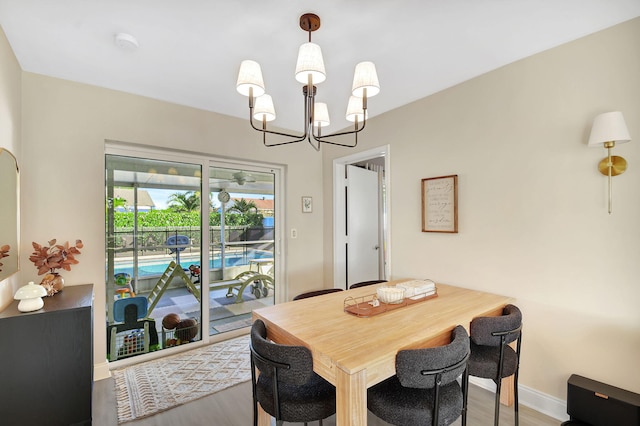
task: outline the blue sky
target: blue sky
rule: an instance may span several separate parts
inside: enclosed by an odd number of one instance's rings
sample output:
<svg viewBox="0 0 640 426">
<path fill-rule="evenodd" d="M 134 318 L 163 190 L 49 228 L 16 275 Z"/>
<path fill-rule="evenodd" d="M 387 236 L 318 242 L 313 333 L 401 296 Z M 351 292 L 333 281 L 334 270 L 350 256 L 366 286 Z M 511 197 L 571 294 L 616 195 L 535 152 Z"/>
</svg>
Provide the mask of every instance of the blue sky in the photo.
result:
<svg viewBox="0 0 640 426">
<path fill-rule="evenodd" d="M 149 194 L 154 202 L 156 209 L 160 210 L 162 209 L 166 209 L 168 205 L 168 199 L 171 194 L 181 191 L 160 189 L 140 188 L 146 190 Z M 273 195 L 264 195 L 241 193 L 229 192 L 232 198 L 257 198 L 274 199 Z M 219 205 L 219 203 L 214 196 L 214 205 Z"/>
</svg>

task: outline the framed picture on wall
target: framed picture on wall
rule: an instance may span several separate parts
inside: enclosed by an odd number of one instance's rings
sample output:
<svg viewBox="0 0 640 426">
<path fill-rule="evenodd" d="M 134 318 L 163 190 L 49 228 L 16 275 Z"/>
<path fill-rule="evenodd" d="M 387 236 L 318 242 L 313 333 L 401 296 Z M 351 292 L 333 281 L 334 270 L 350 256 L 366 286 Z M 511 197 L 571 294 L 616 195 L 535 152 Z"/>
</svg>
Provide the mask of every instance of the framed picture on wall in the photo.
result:
<svg viewBox="0 0 640 426">
<path fill-rule="evenodd" d="M 303 196 L 302 199 L 302 212 L 305 213 L 311 213 L 313 208 L 312 203 L 312 197 L 310 196 Z"/>
<path fill-rule="evenodd" d="M 458 233 L 457 181 L 457 175 L 450 175 L 438 177 L 422 179 L 422 232 Z"/>
</svg>

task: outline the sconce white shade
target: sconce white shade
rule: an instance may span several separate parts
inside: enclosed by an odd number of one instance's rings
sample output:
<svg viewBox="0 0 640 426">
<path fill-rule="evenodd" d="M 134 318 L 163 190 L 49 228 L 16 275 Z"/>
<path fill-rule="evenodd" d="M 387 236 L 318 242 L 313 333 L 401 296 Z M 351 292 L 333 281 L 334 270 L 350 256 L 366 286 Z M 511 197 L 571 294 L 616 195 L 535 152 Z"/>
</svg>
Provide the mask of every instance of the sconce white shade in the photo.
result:
<svg viewBox="0 0 640 426">
<path fill-rule="evenodd" d="M 275 120 L 276 116 L 274 105 L 272 99 L 270 95 L 265 94 L 255 99 L 257 100 L 255 101 L 254 114 L 254 119 L 262 121 L 264 117 L 265 121 L 271 121 Z"/>
<path fill-rule="evenodd" d="M 312 84 L 317 84 L 326 80 L 326 73 L 320 46 L 314 43 L 309 42 L 301 45 L 299 49 L 295 73 L 295 77 L 297 81 L 303 84 L 308 84 L 308 76 L 311 75 L 312 79 Z"/>
<path fill-rule="evenodd" d="M 328 108 L 326 103 L 316 102 L 314 108 L 314 126 L 318 127 L 320 126 L 325 127 L 329 125 L 330 123 Z"/>
<path fill-rule="evenodd" d="M 622 113 L 618 111 L 613 112 L 609 112 L 598 115 L 594 119 L 588 144 L 591 147 L 604 145 L 605 142 L 614 142 L 617 144 L 629 142 L 631 139 Z"/>
<path fill-rule="evenodd" d="M 358 122 L 362 122 L 365 116 L 368 118 L 368 112 L 363 113 L 362 99 L 354 96 L 350 96 L 348 103 L 345 119 L 351 122 L 355 122 L 357 117 Z"/>
<path fill-rule="evenodd" d="M 250 89 L 253 89 L 253 96 L 256 97 L 262 96 L 265 92 L 265 87 L 260 65 L 256 62 L 252 60 L 244 60 L 241 64 L 238 76 L 236 89 L 239 93 L 245 96 L 250 96 Z"/>
<path fill-rule="evenodd" d="M 374 62 L 365 61 L 357 64 L 355 69 L 352 90 L 352 95 L 361 98 L 364 96 L 364 89 L 366 89 L 367 97 L 372 97 L 378 94 L 380 90 L 380 87 Z"/>
<path fill-rule="evenodd" d="M 15 300 L 19 300 L 18 309 L 21 312 L 31 312 L 42 308 L 44 304 L 42 297 L 47 296 L 47 291 L 43 286 L 34 284 L 34 282 L 29 282 L 28 284 L 18 289 L 14 297 Z"/>
</svg>

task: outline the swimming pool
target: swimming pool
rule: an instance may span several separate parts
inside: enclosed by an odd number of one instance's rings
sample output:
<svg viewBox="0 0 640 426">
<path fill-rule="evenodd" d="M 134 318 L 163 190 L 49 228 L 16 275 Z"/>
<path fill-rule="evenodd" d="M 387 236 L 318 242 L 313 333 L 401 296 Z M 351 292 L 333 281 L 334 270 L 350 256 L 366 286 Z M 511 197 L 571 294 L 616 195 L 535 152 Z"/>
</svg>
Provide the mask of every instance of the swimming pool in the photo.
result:
<svg viewBox="0 0 640 426">
<path fill-rule="evenodd" d="M 140 259 L 138 265 L 138 278 L 162 275 L 171 261 L 176 259 L 165 259 L 161 260 L 155 259 Z M 225 256 L 225 267 L 248 265 L 250 260 L 256 259 L 271 258 L 274 256 L 271 252 L 259 251 L 252 251 L 245 254 L 231 254 Z M 133 277 L 133 264 L 122 264 L 114 266 L 114 274 L 125 273 Z M 186 269 L 189 265 L 196 264 L 200 264 L 200 259 L 191 257 L 181 256 L 180 262 L 182 267 Z M 221 269 L 221 258 L 216 258 L 209 261 L 209 269 Z"/>
</svg>

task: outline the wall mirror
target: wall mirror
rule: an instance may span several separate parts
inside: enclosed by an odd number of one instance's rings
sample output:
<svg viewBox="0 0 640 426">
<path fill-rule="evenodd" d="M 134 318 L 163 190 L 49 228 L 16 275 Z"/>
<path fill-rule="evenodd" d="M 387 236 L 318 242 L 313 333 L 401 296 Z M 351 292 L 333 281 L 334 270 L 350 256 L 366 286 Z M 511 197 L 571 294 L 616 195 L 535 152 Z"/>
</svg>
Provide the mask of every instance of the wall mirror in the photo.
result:
<svg viewBox="0 0 640 426">
<path fill-rule="evenodd" d="M 19 270 L 19 172 L 16 158 L 13 154 L 4 148 L 0 148 L 0 261 L 0 281 L 7 278 Z"/>
</svg>

